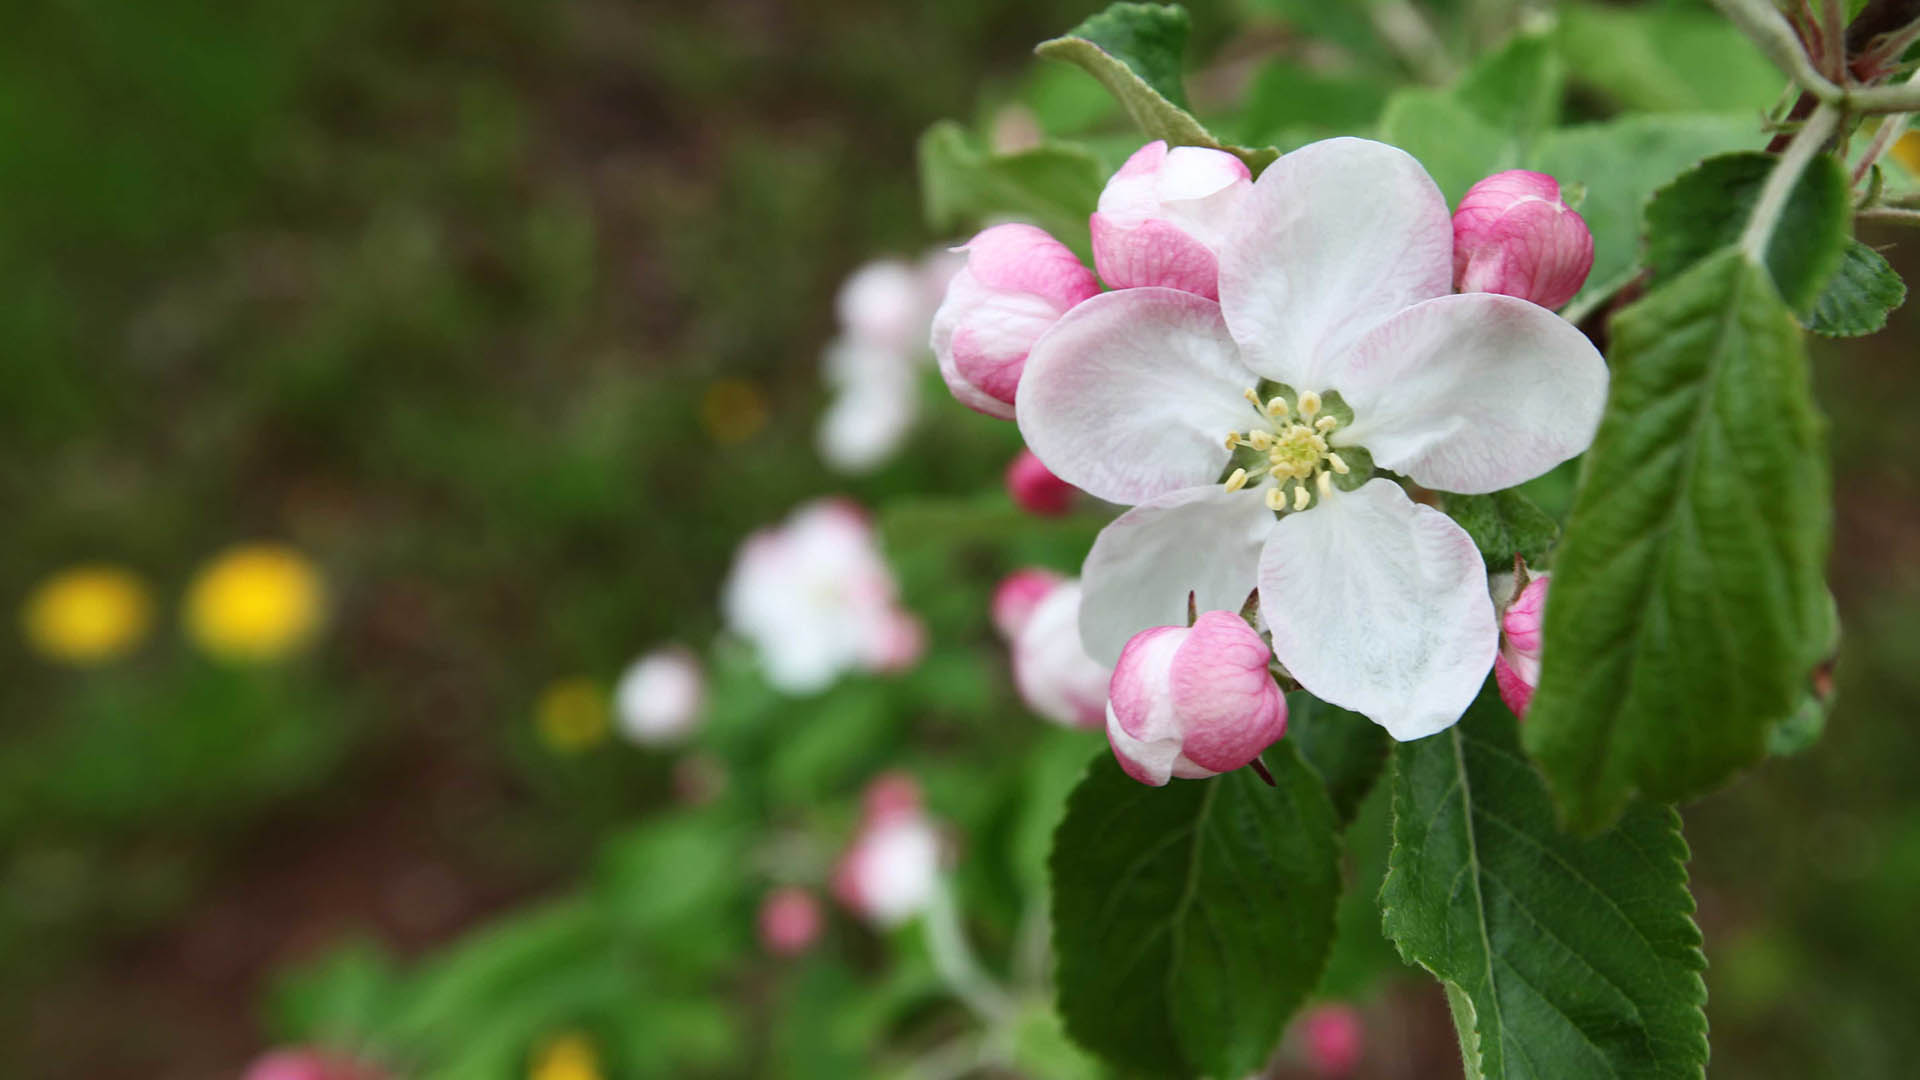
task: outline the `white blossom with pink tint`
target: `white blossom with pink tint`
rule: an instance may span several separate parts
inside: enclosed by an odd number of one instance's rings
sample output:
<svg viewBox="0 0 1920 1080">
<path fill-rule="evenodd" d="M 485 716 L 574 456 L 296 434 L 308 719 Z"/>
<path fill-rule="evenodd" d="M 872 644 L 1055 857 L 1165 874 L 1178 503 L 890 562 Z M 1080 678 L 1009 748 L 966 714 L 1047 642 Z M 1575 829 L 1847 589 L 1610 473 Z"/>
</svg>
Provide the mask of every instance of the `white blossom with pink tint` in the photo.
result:
<svg viewBox="0 0 1920 1080">
<path fill-rule="evenodd" d="M 922 912 L 933 902 L 940 886 L 942 845 L 938 829 L 923 811 L 917 784 L 902 774 L 888 774 L 875 781 L 867 792 L 862 823 L 835 870 L 831 887 L 837 899 L 856 915 L 883 928 L 895 926 Z"/>
<path fill-rule="evenodd" d="M 1557 180 L 1547 174 L 1511 169 L 1483 179 L 1470 188 L 1453 215 L 1455 284 L 1459 291 L 1496 293 L 1522 298 L 1548 308 L 1560 308 L 1578 293 L 1593 265 L 1593 238 L 1583 218 L 1563 202 Z"/>
<path fill-rule="evenodd" d="M 643 745 L 673 744 L 687 737 L 698 726 L 705 697 L 705 677 L 697 658 L 685 648 L 674 647 L 652 651 L 633 662 L 620 677 L 615 689 L 615 712 L 620 730 L 632 740 Z"/>
<path fill-rule="evenodd" d="M 1071 508 L 1075 489 L 1052 474 L 1032 452 L 1023 448 L 1009 464 L 1005 477 L 1006 487 L 1015 504 L 1029 513 L 1039 516 L 1056 516 L 1064 514 Z"/>
<path fill-rule="evenodd" d="M 1501 618 L 1502 642 L 1494 663 L 1494 674 L 1500 697 L 1519 718 L 1524 718 L 1540 676 L 1542 657 L 1543 623 L 1550 573 L 1534 575 L 1507 607 Z"/>
<path fill-rule="evenodd" d="M 800 887 L 788 886 L 774 890 L 765 897 L 759 910 L 757 924 L 761 943 L 768 952 L 777 956 L 790 957 L 805 952 L 818 940 L 824 925 L 824 918 L 819 904 L 811 892 Z"/>
<path fill-rule="evenodd" d="M 1286 732 L 1286 703 L 1267 666 L 1273 655 L 1260 634 L 1236 613 L 1217 610 L 1201 613 L 1193 626 L 1163 626 L 1142 631 L 1128 642 L 1113 673 L 1105 716 L 1109 743 L 1126 774 L 1143 783 L 1160 787 L 1174 777 L 1200 779 L 1245 766 Z"/>
<path fill-rule="evenodd" d="M 981 231 L 964 246 L 967 264 L 953 276 L 932 325 L 931 344 L 944 379 L 957 400 L 978 412 L 1004 419 L 1014 417 L 1015 393 L 1032 344 L 1068 310 L 1099 291 L 1094 276 L 1068 248 L 1039 228 L 1022 224 L 1002 224 Z"/>
<path fill-rule="evenodd" d="M 1008 575 L 996 588 L 991 604 L 992 620 L 1000 635 L 1010 643 L 1015 639 L 1041 601 L 1066 579 L 1062 574 L 1039 568 L 1025 568 Z"/>
<path fill-rule="evenodd" d="M 858 507 L 843 499 L 822 499 L 801 507 L 782 524 L 756 532 L 742 544 L 723 589 L 722 609 L 729 628 L 755 646 L 768 680 L 779 690 L 796 695 L 818 692 L 848 670 L 886 671 L 911 666 L 924 647 L 924 632 L 918 620 L 899 606 L 896 581 L 880 553 L 870 522 Z"/>
<path fill-rule="evenodd" d="M 1183 622 L 1190 592 L 1203 609 L 1237 610 L 1256 585 L 1274 653 L 1294 679 L 1321 699 L 1365 715 L 1404 741 L 1453 725 L 1477 693 L 1493 661 L 1499 635 L 1480 555 L 1463 529 L 1386 477 L 1365 478 L 1368 460 L 1429 489 L 1486 494 L 1530 479 L 1587 448 L 1599 423 L 1609 374 L 1596 349 L 1574 326 L 1534 303 L 1491 293 L 1452 294 L 1452 226 L 1444 199 L 1424 168 L 1402 151 L 1373 141 L 1344 138 L 1314 143 L 1280 157 L 1252 186 L 1219 253 L 1219 301 L 1164 287 L 1127 288 L 1088 299 L 1066 314 L 1034 347 L 1022 378 L 1018 422 L 1028 445 L 1056 476 L 1098 498 L 1134 506 L 1103 531 L 1083 564 L 1082 636 L 1093 659 L 1112 663 L 1139 630 Z"/>
<path fill-rule="evenodd" d="M 963 262 L 962 256 L 934 250 L 915 263 L 893 257 L 865 263 L 850 276 L 835 299 L 840 332 L 824 351 L 822 371 L 833 395 L 817 431 L 817 445 L 824 461 L 832 468 L 849 473 L 869 472 L 894 456 L 914 427 L 920 412 L 920 373 L 925 367 L 930 322 L 950 279 Z"/>
<path fill-rule="evenodd" d="M 1170 149 L 1164 141 L 1151 142 L 1135 152 L 1105 186 L 1089 224 L 1097 271 L 1109 287 L 1117 289 L 1151 286 L 1176 288 L 1213 299 L 1218 299 L 1218 251 L 1229 235 L 1240 199 L 1251 186 L 1250 171 L 1240 159 L 1224 151 L 1186 145 Z"/>
<path fill-rule="evenodd" d="M 1077 579 L 1060 580 L 1036 603 L 1011 639 L 1012 664 L 1016 687 L 1029 708 L 1053 722 L 1072 727 L 1099 729 L 1105 718 L 1108 683 L 1113 668 L 1089 657 L 1082 643 L 1079 625 L 1082 590 Z"/>
<path fill-rule="evenodd" d="M 1305 1012 L 1300 1020 L 1308 1066 L 1315 1076 L 1328 1080 L 1341 1080 L 1354 1074 L 1360 1065 L 1364 1050 L 1364 1026 L 1359 1013 L 1352 1006 L 1341 1004 L 1327 1004 L 1314 1007 Z"/>
</svg>

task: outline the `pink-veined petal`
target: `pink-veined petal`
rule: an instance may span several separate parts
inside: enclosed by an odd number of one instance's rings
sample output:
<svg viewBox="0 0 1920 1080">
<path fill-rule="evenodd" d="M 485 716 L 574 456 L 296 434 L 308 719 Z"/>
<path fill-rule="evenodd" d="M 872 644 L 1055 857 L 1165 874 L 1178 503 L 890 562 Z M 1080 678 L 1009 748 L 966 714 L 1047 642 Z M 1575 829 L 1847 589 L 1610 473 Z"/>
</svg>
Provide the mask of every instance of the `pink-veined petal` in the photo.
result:
<svg viewBox="0 0 1920 1080">
<path fill-rule="evenodd" d="M 1080 633 L 1088 654 L 1099 663 L 1115 664 L 1130 637 L 1149 626 L 1186 626 L 1188 593 L 1193 592 L 1199 609 L 1238 610 L 1255 587 L 1262 543 L 1275 522 L 1258 493 L 1248 490 L 1230 493 L 1218 484 L 1171 492 L 1123 514 L 1101 531 L 1083 565 Z"/>
<path fill-rule="evenodd" d="M 1169 682 L 1175 715 L 1185 734 L 1183 753 L 1201 767 L 1223 772 L 1244 766 L 1285 733 L 1287 718 L 1286 703 L 1268 668 L 1272 653 L 1260 634 L 1234 612 L 1215 610 L 1201 613 L 1172 660 Z"/>
<path fill-rule="evenodd" d="M 1598 351 L 1579 330 L 1549 310 L 1514 297 L 1485 293 L 1446 295 L 1409 308 L 1368 332 L 1342 361 L 1333 381 L 1354 411 L 1354 425 L 1337 433 L 1337 443 L 1366 446 L 1378 465 L 1401 472 L 1425 486 L 1461 493 L 1490 493 L 1529 480 L 1586 449 L 1597 430 L 1607 393 L 1608 371 Z"/>
<path fill-rule="evenodd" d="M 1059 479 L 1106 500 L 1135 505 L 1160 494 L 1215 481 L 1230 456 L 1223 439 L 1230 430 L 1245 430 L 1257 417 L 1241 394 L 1258 380 L 1242 366 L 1214 301 L 1168 288 L 1139 288 L 1101 294 L 1074 307 L 1034 345 L 1017 393 L 1017 419 L 1028 446 Z"/>
<path fill-rule="evenodd" d="M 1314 509 L 1285 516 L 1272 531 L 1259 566 L 1261 611 L 1270 629 L 1275 655 L 1307 690 L 1326 701 L 1363 714 L 1401 741 L 1425 737 L 1453 725 L 1478 693 L 1494 660 L 1499 635 L 1481 556 L 1464 530 L 1439 511 L 1413 502 L 1395 483 L 1380 477 L 1353 492 L 1337 493 Z"/>
<path fill-rule="evenodd" d="M 1452 224 L 1444 197 L 1419 163 L 1400 149 L 1363 139 L 1337 138 L 1314 143 L 1282 156 L 1265 170 L 1244 199 L 1233 234 L 1221 246 L 1219 291 L 1225 318 L 1249 368 L 1301 390 L 1327 390 L 1329 365 L 1373 325 L 1409 305 L 1452 291 Z"/>
<path fill-rule="evenodd" d="M 1124 772 L 1133 779 L 1152 786 L 1164 786 L 1171 778 L 1200 779 L 1218 774 L 1193 762 L 1181 753 L 1179 739 L 1140 740 L 1127 733 L 1109 707 L 1106 727 L 1109 744 Z"/>
</svg>

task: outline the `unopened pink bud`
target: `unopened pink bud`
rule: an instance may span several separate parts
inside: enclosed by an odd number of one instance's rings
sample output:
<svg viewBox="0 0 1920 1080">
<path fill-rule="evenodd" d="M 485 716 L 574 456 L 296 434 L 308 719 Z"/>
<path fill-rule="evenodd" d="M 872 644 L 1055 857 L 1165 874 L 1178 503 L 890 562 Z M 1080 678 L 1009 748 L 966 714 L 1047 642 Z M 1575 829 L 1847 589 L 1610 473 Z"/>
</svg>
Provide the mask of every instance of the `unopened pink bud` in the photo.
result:
<svg viewBox="0 0 1920 1080">
<path fill-rule="evenodd" d="M 1113 289 L 1163 285 L 1218 300 L 1218 250 L 1228 233 L 1241 196 L 1252 187 L 1248 167 L 1231 153 L 1188 145 L 1169 149 L 1164 141 L 1151 142 L 1135 152 L 1105 186 L 1089 224 L 1096 265 L 1102 279 Z"/>
<path fill-rule="evenodd" d="M 1511 169 L 1483 179 L 1468 190 L 1453 217 L 1455 286 L 1459 292 L 1491 292 L 1519 297 L 1549 308 L 1559 308 L 1577 295 L 1593 264 L 1593 239 L 1582 217 L 1562 202 L 1558 182 L 1547 174 Z"/>
<path fill-rule="evenodd" d="M 857 834 L 835 868 L 832 880 L 833 895 L 853 913 L 881 927 L 895 926 L 928 907 L 939 886 L 942 846 L 938 830 L 921 808 L 918 785 L 906 774 L 890 773 L 876 779 L 865 794 L 863 820 Z"/>
<path fill-rule="evenodd" d="M 889 819 L 919 815 L 922 805 L 922 796 L 918 782 L 909 773 L 893 771 L 881 774 L 871 781 L 862 796 L 862 809 L 865 821 L 869 823 Z"/>
<path fill-rule="evenodd" d="M 1005 475 L 1006 486 L 1015 504 L 1029 513 L 1041 516 L 1056 516 L 1066 513 L 1070 509 L 1073 496 L 1077 489 L 1056 477 L 1030 450 L 1023 448 L 1010 463 Z"/>
<path fill-rule="evenodd" d="M 1507 607 L 1501 619 L 1502 643 L 1494 664 L 1496 684 L 1502 699 L 1519 718 L 1524 718 L 1540 676 L 1543 635 L 1542 627 L 1550 574 L 1540 574 L 1533 577 Z"/>
<path fill-rule="evenodd" d="M 1012 641 L 1012 658 L 1016 686 L 1027 705 L 1046 719 L 1068 726 L 1097 729 L 1103 720 L 1111 669 L 1089 657 L 1082 643 L 1079 628 L 1081 588 L 1077 579 L 1060 582 L 1037 603 Z"/>
<path fill-rule="evenodd" d="M 1236 613 L 1221 610 L 1202 613 L 1192 627 L 1164 626 L 1142 631 L 1127 642 L 1112 676 L 1106 717 L 1109 742 L 1124 771 L 1141 782 L 1160 787 L 1173 777 L 1202 778 L 1245 766 L 1286 732 L 1286 703 L 1267 668 L 1273 653 L 1261 636 Z"/>
<path fill-rule="evenodd" d="M 1363 1054 L 1364 1029 L 1360 1014 L 1350 1006 L 1342 1004 L 1329 1004 L 1312 1008 L 1301 1017 L 1301 1024 L 1309 1068 L 1319 1077 L 1336 1080 L 1350 1076 L 1357 1070 Z"/>
<path fill-rule="evenodd" d="M 824 924 L 819 904 L 810 892 L 802 888 L 789 886 L 776 889 L 764 899 L 758 914 L 758 930 L 763 947 L 773 955 L 790 957 L 804 952 L 816 942 Z"/>
<path fill-rule="evenodd" d="M 1033 343 L 1070 308 L 1100 291 L 1093 275 L 1068 248 L 1042 230 L 1026 224 L 1004 224 L 985 229 L 964 245 L 968 264 L 952 276 L 932 327 L 931 342 L 944 380 L 957 399 L 974 410 L 1003 419 L 1013 419 L 1016 387 Z"/>
<path fill-rule="evenodd" d="M 379 1080 L 382 1074 L 371 1066 L 344 1056 L 308 1047 L 274 1050 L 254 1060 L 245 1071 L 242 1080 Z"/>
<path fill-rule="evenodd" d="M 1009 575 L 996 587 L 991 606 L 993 624 L 1003 638 L 1012 643 L 1042 599 L 1064 580 L 1063 576 L 1053 571 L 1037 568 L 1026 568 Z"/>
</svg>

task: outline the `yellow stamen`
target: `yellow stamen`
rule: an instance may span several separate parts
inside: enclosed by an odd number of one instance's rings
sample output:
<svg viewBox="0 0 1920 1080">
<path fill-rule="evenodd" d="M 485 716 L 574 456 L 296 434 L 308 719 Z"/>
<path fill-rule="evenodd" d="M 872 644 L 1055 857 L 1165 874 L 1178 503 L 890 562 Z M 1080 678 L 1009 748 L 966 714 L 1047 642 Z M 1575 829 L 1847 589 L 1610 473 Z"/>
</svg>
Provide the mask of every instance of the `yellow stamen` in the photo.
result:
<svg viewBox="0 0 1920 1080">
<path fill-rule="evenodd" d="M 1274 441 L 1273 435 L 1270 431 L 1260 430 L 1255 430 L 1248 433 L 1247 442 L 1254 450 L 1264 452 L 1272 448 Z"/>
<path fill-rule="evenodd" d="M 1323 434 L 1329 432 L 1338 426 L 1338 421 L 1335 417 L 1329 416 L 1322 416 L 1315 423 L 1316 430 Z"/>
<path fill-rule="evenodd" d="M 1276 396 L 1268 400 L 1263 411 L 1270 417 L 1278 419 L 1286 417 L 1290 411 L 1288 404 L 1282 397 Z"/>
<path fill-rule="evenodd" d="M 1303 418 L 1311 421 L 1320 410 L 1322 402 L 1318 393 L 1311 391 L 1302 391 L 1298 397 L 1298 408 Z"/>
<path fill-rule="evenodd" d="M 1285 504 L 1284 491 L 1280 488 L 1276 487 L 1267 489 L 1265 493 L 1265 501 L 1268 508 L 1273 511 L 1278 512 L 1284 510 Z"/>
<path fill-rule="evenodd" d="M 1246 485 L 1248 477 L 1247 471 L 1243 468 L 1236 468 L 1225 483 L 1225 487 L 1228 492 L 1236 492 Z"/>
<path fill-rule="evenodd" d="M 1243 397 L 1258 410 L 1262 406 L 1257 391 L 1253 388 L 1246 388 L 1243 392 Z"/>
<path fill-rule="evenodd" d="M 1349 474 L 1350 470 L 1349 466 L 1337 452 L 1327 454 L 1327 461 L 1333 472 L 1343 475 Z"/>
<path fill-rule="evenodd" d="M 1236 431 L 1229 431 L 1224 441 L 1225 449 L 1232 450 L 1241 442 L 1241 435 Z"/>
<path fill-rule="evenodd" d="M 1324 499 L 1330 497 L 1332 488 L 1332 473 L 1322 471 L 1317 477 L 1317 484 L 1320 496 Z"/>
<path fill-rule="evenodd" d="M 1306 509 L 1311 499 L 1311 496 L 1305 484 L 1300 484 L 1295 487 L 1294 491 L 1293 508 L 1297 511 Z"/>
</svg>

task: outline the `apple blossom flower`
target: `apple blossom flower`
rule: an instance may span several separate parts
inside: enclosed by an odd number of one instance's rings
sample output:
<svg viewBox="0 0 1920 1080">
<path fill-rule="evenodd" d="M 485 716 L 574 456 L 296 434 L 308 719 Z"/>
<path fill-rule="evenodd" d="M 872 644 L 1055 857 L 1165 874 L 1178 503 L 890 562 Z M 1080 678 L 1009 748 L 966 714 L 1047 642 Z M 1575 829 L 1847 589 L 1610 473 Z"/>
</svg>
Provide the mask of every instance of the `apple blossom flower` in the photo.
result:
<svg viewBox="0 0 1920 1080">
<path fill-rule="evenodd" d="M 924 647 L 924 632 L 916 618 L 899 607 L 895 579 L 879 552 L 871 526 L 857 506 L 843 499 L 823 499 L 804 505 L 781 524 L 752 534 L 741 546 L 723 589 L 722 608 L 728 627 L 755 646 L 769 680 L 778 690 L 795 695 L 818 692 L 847 670 L 889 671 L 911 666 Z"/>
<path fill-rule="evenodd" d="M 1075 306 L 1035 345 L 1022 381 L 1018 422 L 1027 443 L 1055 475 L 1099 498 L 1134 506 L 1100 533 L 1082 568 L 1081 636 L 1095 661 L 1118 662 L 1124 644 L 1141 629 L 1183 622 L 1190 592 L 1202 609 L 1237 609 L 1255 585 L 1274 653 L 1294 679 L 1320 699 L 1366 715 L 1403 741 L 1431 734 L 1454 724 L 1483 683 L 1497 647 L 1497 628 L 1480 555 L 1468 535 L 1441 512 L 1416 502 L 1392 478 L 1368 477 L 1375 464 L 1438 490 L 1484 494 L 1528 480 L 1587 448 L 1598 425 L 1609 375 L 1600 355 L 1577 329 L 1544 307 L 1501 294 L 1452 294 L 1452 231 L 1444 198 L 1420 164 L 1396 147 L 1341 137 L 1311 144 L 1281 157 L 1254 183 L 1220 252 L 1220 301 L 1153 286 L 1109 292 Z"/>
<path fill-rule="evenodd" d="M 931 342 L 943 378 L 959 402 L 990 417 L 1013 419 L 1016 387 L 1033 343 L 1069 309 L 1100 291 L 1094 276 L 1069 249 L 1038 227 L 1021 224 L 1000 224 L 981 231 L 964 246 L 967 264 L 953 276 L 932 325 Z"/>
<path fill-rule="evenodd" d="M 705 679 L 698 659 L 685 648 L 673 647 L 655 650 L 634 661 L 621 676 L 615 688 L 615 714 L 620 730 L 635 742 L 645 745 L 671 744 L 690 734 L 698 726 L 705 695 Z"/>
<path fill-rule="evenodd" d="M 774 955 L 788 957 L 803 953 L 817 941 L 823 927 L 823 917 L 818 903 L 810 891 L 796 886 L 788 886 L 774 890 L 765 897 L 759 910 L 757 924 L 761 943 L 766 950 Z"/>
<path fill-rule="evenodd" d="M 1238 202 L 1250 187 L 1250 171 L 1240 159 L 1225 151 L 1189 146 L 1170 148 L 1159 139 L 1138 149 L 1105 185 L 1089 223 L 1096 268 L 1110 289 L 1157 286 L 1177 288 L 1213 299 L 1218 299 L 1218 248 L 1228 237 Z"/>
<path fill-rule="evenodd" d="M 1453 216 L 1455 284 L 1460 292 L 1486 292 L 1515 296 L 1551 309 L 1563 306 L 1578 293 L 1591 268 L 1594 255 L 1592 236 L 1583 218 L 1562 201 L 1558 182 L 1550 175 L 1522 170 L 1510 170 L 1482 179 L 1466 192 Z"/>
<path fill-rule="evenodd" d="M 914 264 L 898 258 L 878 259 L 863 265 L 850 276 L 837 295 L 836 309 L 840 330 L 823 354 L 823 373 L 833 396 L 821 420 L 816 439 L 823 461 L 841 472 L 860 473 L 876 468 L 894 455 L 914 426 L 920 411 L 919 374 L 925 362 L 930 323 L 950 279 L 958 271 L 963 257 L 944 251 L 933 251 Z"/>
<path fill-rule="evenodd" d="M 1502 643 L 1494 661 L 1494 674 L 1500 696 L 1517 717 L 1524 718 L 1540 676 L 1543 634 L 1542 628 L 1550 574 L 1534 575 L 1506 608 L 1501 618 Z"/>
<path fill-rule="evenodd" d="M 1351 1075 L 1358 1069 L 1364 1049 L 1364 1026 L 1357 1010 L 1346 1004 L 1325 1004 L 1310 1009 L 1301 1018 L 1300 1022 L 1306 1045 L 1306 1056 L 1309 1067 L 1316 1076 L 1330 1080 L 1340 1080 Z"/>
<path fill-rule="evenodd" d="M 1066 513 L 1070 506 L 1075 489 L 1052 474 L 1031 451 L 1023 448 L 1010 462 L 1005 475 L 1006 488 L 1016 505 L 1030 513 L 1041 516 L 1056 516 Z"/>
<path fill-rule="evenodd" d="M 835 868 L 831 889 L 843 905 L 860 917 L 882 928 L 896 926 L 926 909 L 933 901 L 940 884 L 942 844 L 938 830 L 922 809 L 917 784 L 902 774 L 888 774 L 875 781 L 866 795 L 864 817 L 851 844 Z"/>
<path fill-rule="evenodd" d="M 1062 579 L 1037 601 L 1014 635 L 1011 642 L 1014 682 L 1023 700 L 1035 713 L 1063 725 L 1097 730 L 1104 721 L 1111 667 L 1090 657 L 1083 646 L 1079 626 L 1082 592 L 1078 580 Z"/>
<path fill-rule="evenodd" d="M 1217 610 L 1200 613 L 1192 626 L 1160 626 L 1140 632 L 1127 643 L 1113 672 L 1105 718 L 1109 742 L 1124 772 L 1143 783 L 1162 787 L 1173 777 L 1192 779 L 1208 777 L 1245 766 L 1286 732 L 1287 712 L 1285 700 L 1267 667 L 1273 654 L 1258 632 L 1235 612 Z"/>
<path fill-rule="evenodd" d="M 999 634 L 1011 644 L 1040 602 L 1060 583 L 1065 580 L 1064 576 L 1053 571 L 1039 568 L 1026 568 L 1014 572 L 1000 582 L 995 591 L 991 604 L 992 620 Z"/>
</svg>

